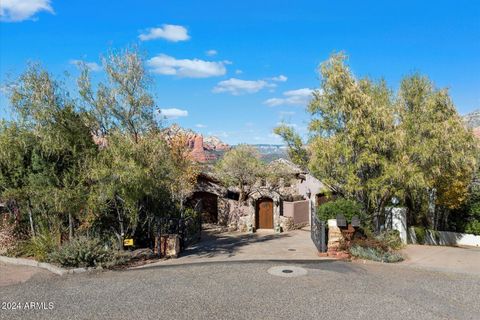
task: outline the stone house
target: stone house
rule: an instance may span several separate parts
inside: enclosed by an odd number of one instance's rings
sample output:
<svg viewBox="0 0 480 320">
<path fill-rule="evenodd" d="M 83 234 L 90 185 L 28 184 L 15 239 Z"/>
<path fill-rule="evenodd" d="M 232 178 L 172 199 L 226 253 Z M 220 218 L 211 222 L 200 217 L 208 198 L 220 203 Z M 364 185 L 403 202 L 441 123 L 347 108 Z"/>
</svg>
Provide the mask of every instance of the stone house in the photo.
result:
<svg viewBox="0 0 480 320">
<path fill-rule="evenodd" d="M 288 230 L 310 224 L 311 213 L 315 211 L 317 206 L 325 201 L 326 195 L 330 190 L 327 186 L 307 172 L 285 159 L 280 159 L 275 161 L 288 165 L 294 173 L 294 178 L 290 181 L 282 181 L 276 186 L 269 185 L 267 181 L 258 181 L 249 193 L 246 201 L 241 203 L 239 199 L 239 191 L 234 187 L 224 186 L 211 174 L 203 173 L 199 175 L 195 189 L 188 202 L 191 207 L 202 213 L 203 221 L 218 224 L 232 230 L 248 231 L 249 227 L 256 229 L 274 229 L 279 226 L 284 230 Z"/>
</svg>

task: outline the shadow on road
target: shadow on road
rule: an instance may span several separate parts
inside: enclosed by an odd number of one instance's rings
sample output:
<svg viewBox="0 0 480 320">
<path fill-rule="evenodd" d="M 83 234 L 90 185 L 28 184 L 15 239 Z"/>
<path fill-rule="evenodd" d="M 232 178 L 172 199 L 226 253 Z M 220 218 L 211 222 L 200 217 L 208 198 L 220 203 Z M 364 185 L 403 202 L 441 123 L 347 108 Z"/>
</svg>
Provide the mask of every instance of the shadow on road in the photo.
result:
<svg viewBox="0 0 480 320">
<path fill-rule="evenodd" d="M 267 243 L 274 240 L 291 237 L 289 233 L 275 234 L 226 234 L 218 233 L 213 230 L 208 229 L 202 232 L 202 240 L 198 243 L 186 249 L 180 256 L 183 257 L 190 257 L 192 256 L 208 258 L 212 258 L 220 255 L 228 257 L 233 257 L 242 248 L 246 246 L 258 243 Z"/>
</svg>

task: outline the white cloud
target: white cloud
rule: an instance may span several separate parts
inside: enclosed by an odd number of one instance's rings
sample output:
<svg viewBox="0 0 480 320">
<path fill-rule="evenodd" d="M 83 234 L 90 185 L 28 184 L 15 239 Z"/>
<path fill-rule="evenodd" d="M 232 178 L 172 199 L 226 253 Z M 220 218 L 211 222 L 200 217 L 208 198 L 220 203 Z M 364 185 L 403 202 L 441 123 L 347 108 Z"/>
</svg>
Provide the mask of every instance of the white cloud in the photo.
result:
<svg viewBox="0 0 480 320">
<path fill-rule="evenodd" d="M 281 126 L 284 125 L 289 127 L 296 128 L 297 126 L 297 124 L 293 123 L 281 122 L 277 122 L 277 126 Z"/>
<path fill-rule="evenodd" d="M 215 93 L 220 93 L 227 92 L 236 95 L 244 94 L 249 93 L 255 93 L 265 88 L 273 87 L 277 86 L 264 80 L 243 80 L 235 78 L 231 78 L 227 80 L 221 81 L 211 90 Z"/>
<path fill-rule="evenodd" d="M 236 71 L 235 69 L 235 74 L 241 74 L 244 72 L 242 70 L 238 69 Z"/>
<path fill-rule="evenodd" d="M 216 62 L 197 59 L 179 59 L 163 54 L 161 54 L 148 60 L 147 65 L 152 68 L 152 72 L 164 75 L 176 75 L 180 77 L 203 78 L 225 75 L 226 71 L 225 64 L 231 63 L 227 61 L 222 61 Z"/>
<path fill-rule="evenodd" d="M 50 4 L 50 0 L 0 0 L 0 20 L 10 22 L 17 22 L 29 19 L 33 17 L 37 13 L 41 11 L 45 11 L 53 14 L 54 11 Z"/>
<path fill-rule="evenodd" d="M 139 34 L 139 39 L 142 41 L 147 41 L 161 38 L 170 41 L 174 42 L 185 41 L 191 38 L 190 37 L 186 28 L 182 26 L 178 25 L 173 25 L 165 24 L 161 27 L 153 28 L 148 29 L 146 33 Z"/>
<path fill-rule="evenodd" d="M 286 82 L 288 79 L 289 78 L 283 75 L 280 75 L 276 77 L 272 77 L 271 80 L 273 81 L 282 82 Z"/>
<path fill-rule="evenodd" d="M 162 118 L 169 119 L 175 119 L 181 117 L 186 117 L 188 116 L 188 112 L 189 111 L 176 108 L 167 108 L 163 109 L 160 109 L 160 115 Z"/>
<path fill-rule="evenodd" d="M 200 128 L 206 128 L 207 126 L 203 124 L 196 124 L 195 127 Z"/>
<path fill-rule="evenodd" d="M 218 54 L 218 52 L 216 50 L 212 49 L 210 50 L 208 50 L 205 52 L 207 56 L 214 56 Z"/>
<path fill-rule="evenodd" d="M 80 66 L 83 64 L 91 71 L 96 72 L 101 70 L 101 69 L 100 65 L 95 62 L 90 62 L 79 60 L 78 60 L 72 59 L 74 60 L 70 60 L 70 64 L 77 65 L 75 66 Z"/>
<path fill-rule="evenodd" d="M 290 105 L 299 106 L 305 106 L 309 102 L 312 97 L 313 90 L 308 88 L 303 88 L 301 89 L 293 90 L 284 92 L 282 98 L 271 98 L 265 101 L 264 100 L 264 104 L 271 106 Z"/>
<path fill-rule="evenodd" d="M 295 112 L 293 111 L 280 111 L 279 114 L 281 116 L 290 116 L 295 114 Z"/>
</svg>

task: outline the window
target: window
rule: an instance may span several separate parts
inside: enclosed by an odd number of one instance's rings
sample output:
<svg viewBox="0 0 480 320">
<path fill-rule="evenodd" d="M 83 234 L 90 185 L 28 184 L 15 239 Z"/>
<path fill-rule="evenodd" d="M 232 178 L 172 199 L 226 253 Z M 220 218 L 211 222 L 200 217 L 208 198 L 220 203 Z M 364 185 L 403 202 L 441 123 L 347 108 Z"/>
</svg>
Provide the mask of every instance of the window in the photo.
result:
<svg viewBox="0 0 480 320">
<path fill-rule="evenodd" d="M 239 194 L 238 192 L 228 191 L 227 194 L 227 198 L 233 200 L 238 201 L 239 199 Z"/>
</svg>

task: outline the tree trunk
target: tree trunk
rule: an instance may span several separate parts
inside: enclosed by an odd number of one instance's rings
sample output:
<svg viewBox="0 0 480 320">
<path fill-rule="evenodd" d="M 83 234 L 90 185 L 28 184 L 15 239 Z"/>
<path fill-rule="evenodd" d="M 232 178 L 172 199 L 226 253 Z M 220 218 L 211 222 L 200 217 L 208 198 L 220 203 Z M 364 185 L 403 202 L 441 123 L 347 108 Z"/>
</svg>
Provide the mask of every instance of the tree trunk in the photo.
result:
<svg viewBox="0 0 480 320">
<path fill-rule="evenodd" d="M 30 225 L 32 236 L 33 237 L 35 237 L 36 236 L 34 227 L 33 216 L 32 211 L 30 205 L 28 208 L 29 219 Z"/>
<path fill-rule="evenodd" d="M 72 241 L 73 237 L 73 218 L 71 213 L 68 214 L 69 224 L 69 240 Z"/>
</svg>

